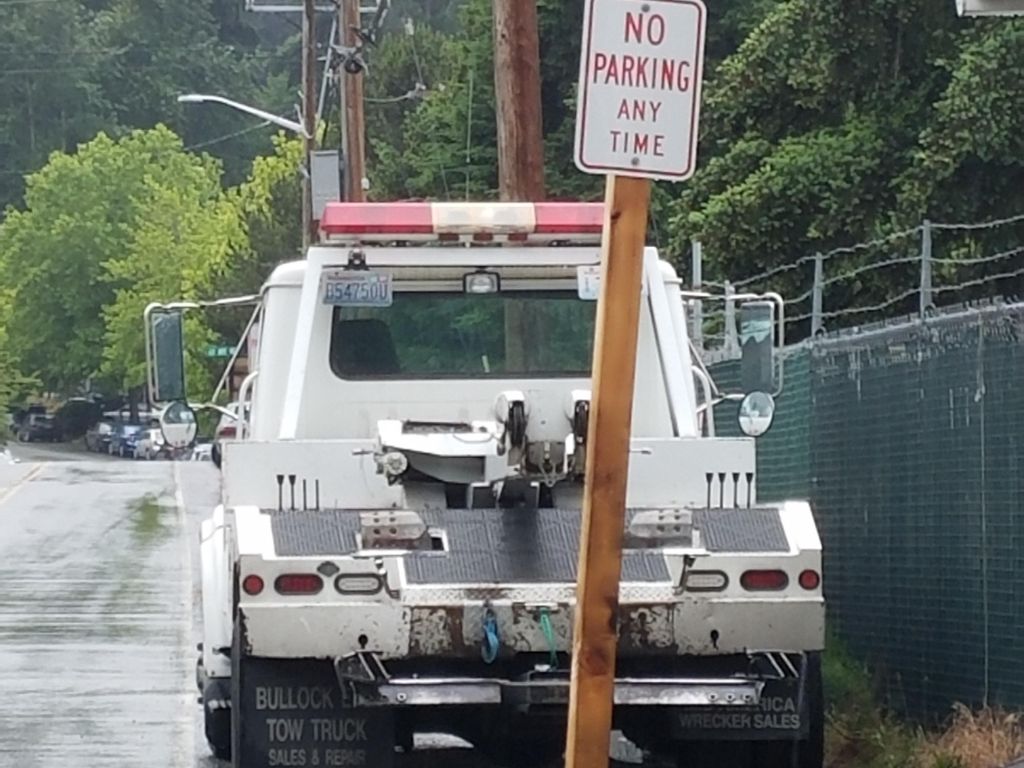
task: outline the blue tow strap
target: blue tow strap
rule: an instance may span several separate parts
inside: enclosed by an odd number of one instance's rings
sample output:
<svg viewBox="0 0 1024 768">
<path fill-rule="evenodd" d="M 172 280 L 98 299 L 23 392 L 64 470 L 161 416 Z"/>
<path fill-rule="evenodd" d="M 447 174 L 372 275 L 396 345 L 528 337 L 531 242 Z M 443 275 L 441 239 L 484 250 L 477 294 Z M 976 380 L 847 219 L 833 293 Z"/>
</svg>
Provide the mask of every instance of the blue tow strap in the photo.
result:
<svg viewBox="0 0 1024 768">
<path fill-rule="evenodd" d="M 483 624 L 483 634 L 482 657 L 485 663 L 490 664 L 494 662 L 498 655 L 500 642 L 497 622 L 493 612 L 488 608 L 485 613 Z"/>
</svg>

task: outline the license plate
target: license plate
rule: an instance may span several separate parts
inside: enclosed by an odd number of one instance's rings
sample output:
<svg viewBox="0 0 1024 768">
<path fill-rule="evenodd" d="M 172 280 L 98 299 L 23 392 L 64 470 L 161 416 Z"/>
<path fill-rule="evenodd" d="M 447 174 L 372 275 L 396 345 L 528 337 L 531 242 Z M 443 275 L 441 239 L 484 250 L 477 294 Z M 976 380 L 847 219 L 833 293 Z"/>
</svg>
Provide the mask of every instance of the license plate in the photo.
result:
<svg viewBox="0 0 1024 768">
<path fill-rule="evenodd" d="M 332 306 L 365 307 L 390 307 L 393 302 L 392 275 L 362 270 L 337 270 L 324 273 L 323 286 L 324 304 Z"/>
</svg>

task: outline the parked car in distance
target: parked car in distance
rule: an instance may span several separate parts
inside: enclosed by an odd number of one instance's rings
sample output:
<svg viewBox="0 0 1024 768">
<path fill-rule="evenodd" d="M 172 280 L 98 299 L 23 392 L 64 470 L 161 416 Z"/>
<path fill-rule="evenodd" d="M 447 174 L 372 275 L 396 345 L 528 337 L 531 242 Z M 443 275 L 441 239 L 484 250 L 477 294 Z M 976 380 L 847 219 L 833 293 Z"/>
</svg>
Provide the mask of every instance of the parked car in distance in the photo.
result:
<svg viewBox="0 0 1024 768">
<path fill-rule="evenodd" d="M 19 441 L 24 442 L 44 441 L 51 442 L 60 440 L 60 434 L 53 417 L 47 414 L 31 413 L 24 420 L 19 428 L 17 436 Z"/>
<path fill-rule="evenodd" d="M 95 452 L 107 452 L 109 443 L 114 430 L 114 423 L 109 420 L 105 419 L 99 421 L 87 430 L 85 437 L 85 444 L 87 450 Z"/>
<path fill-rule="evenodd" d="M 156 428 L 149 428 L 140 433 L 134 444 L 134 458 L 139 459 L 152 460 L 169 456 L 169 451 L 160 429 Z"/>
<path fill-rule="evenodd" d="M 145 430 L 141 428 L 135 431 L 131 431 L 126 433 L 121 443 L 119 454 L 123 458 L 137 458 L 137 447 L 139 442 L 145 435 Z"/>
<path fill-rule="evenodd" d="M 108 454 L 123 457 L 131 456 L 134 448 L 128 448 L 128 441 L 144 429 L 142 425 L 134 424 L 122 424 L 115 425 L 108 446 Z"/>
</svg>

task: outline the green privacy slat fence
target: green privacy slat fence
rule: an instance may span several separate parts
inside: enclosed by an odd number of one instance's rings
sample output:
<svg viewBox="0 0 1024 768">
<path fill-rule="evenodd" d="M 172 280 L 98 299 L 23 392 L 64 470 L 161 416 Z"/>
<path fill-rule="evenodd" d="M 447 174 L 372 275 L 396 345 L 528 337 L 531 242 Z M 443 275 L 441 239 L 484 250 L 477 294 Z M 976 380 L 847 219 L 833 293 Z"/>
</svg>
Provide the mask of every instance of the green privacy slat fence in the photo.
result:
<svg viewBox="0 0 1024 768">
<path fill-rule="evenodd" d="M 825 580 L 831 625 L 856 653 L 873 664 L 887 685 L 890 702 L 910 715 L 926 719 L 947 715 L 953 701 L 1024 706 L 1024 308 L 1017 306 L 977 310 L 919 323 L 820 340 L 790 352 L 786 366 L 786 386 L 772 431 L 759 443 L 760 498 L 810 497 L 825 544 Z M 735 427 L 735 404 L 715 411 L 720 434 Z M 737 373 L 736 363 L 724 363 L 711 370 L 719 382 L 732 385 Z"/>
</svg>

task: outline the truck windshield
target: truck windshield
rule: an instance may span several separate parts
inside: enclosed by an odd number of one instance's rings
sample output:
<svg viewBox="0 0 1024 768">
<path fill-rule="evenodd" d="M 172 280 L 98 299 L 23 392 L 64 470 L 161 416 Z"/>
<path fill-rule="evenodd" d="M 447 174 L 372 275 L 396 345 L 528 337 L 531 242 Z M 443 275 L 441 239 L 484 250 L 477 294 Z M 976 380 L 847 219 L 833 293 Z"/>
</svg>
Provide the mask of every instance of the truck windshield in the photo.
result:
<svg viewBox="0 0 1024 768">
<path fill-rule="evenodd" d="M 370 378 L 458 378 L 466 375 L 500 377 L 588 377 L 590 373 L 596 302 L 580 300 L 575 291 L 508 291 L 491 294 L 475 294 L 427 292 L 395 292 L 392 306 L 384 308 L 334 307 L 329 363 L 336 376 L 349 379 Z"/>
</svg>

